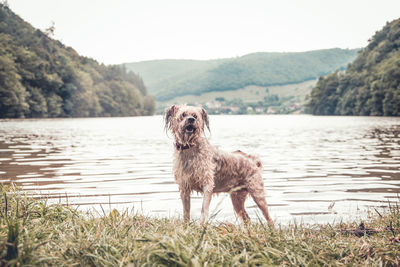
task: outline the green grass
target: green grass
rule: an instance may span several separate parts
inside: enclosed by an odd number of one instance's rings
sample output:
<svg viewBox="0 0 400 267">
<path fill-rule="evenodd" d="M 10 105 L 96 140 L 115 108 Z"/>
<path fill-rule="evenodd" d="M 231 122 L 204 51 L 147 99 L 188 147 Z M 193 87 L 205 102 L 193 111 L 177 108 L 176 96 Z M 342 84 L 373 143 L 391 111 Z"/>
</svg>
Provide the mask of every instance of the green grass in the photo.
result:
<svg viewBox="0 0 400 267">
<path fill-rule="evenodd" d="M 130 63 L 124 64 L 126 68 L 142 76 L 150 94 L 154 95 L 158 101 L 171 99 L 177 96 L 183 96 L 189 94 L 198 95 L 206 92 L 215 91 L 222 91 L 241 88 L 251 85 L 266 86 L 276 84 L 291 84 L 313 79 L 317 79 L 319 76 L 328 74 L 337 69 L 342 69 L 357 56 L 358 49 L 349 50 L 345 49 L 333 48 L 335 49 L 328 49 L 291 53 L 261 52 L 244 55 L 239 57 L 214 60 L 159 60 Z"/>
<path fill-rule="evenodd" d="M 356 228 L 359 222 L 334 225 L 318 225 L 308 226 L 302 225 L 276 226 L 272 229 L 262 221 L 247 225 L 217 224 L 213 223 L 203 226 L 196 222 L 186 223 L 178 219 L 157 219 L 136 214 L 120 213 L 114 210 L 108 214 L 101 215 L 88 212 L 81 212 L 71 207 L 60 205 L 48 205 L 45 200 L 37 200 L 27 197 L 20 191 L 0 185 L 1 196 L 0 207 L 0 266 L 151 266 L 155 265 L 182 266 L 243 266 L 268 265 L 307 266 L 397 266 L 400 262 L 400 244 L 394 239 L 399 236 L 400 220 L 400 210 L 398 206 L 390 208 L 385 214 L 375 213 L 365 222 L 366 226 L 379 230 L 374 235 L 359 237 L 340 231 L 343 229 Z M 385 230 L 390 225 L 392 230 Z"/>
</svg>

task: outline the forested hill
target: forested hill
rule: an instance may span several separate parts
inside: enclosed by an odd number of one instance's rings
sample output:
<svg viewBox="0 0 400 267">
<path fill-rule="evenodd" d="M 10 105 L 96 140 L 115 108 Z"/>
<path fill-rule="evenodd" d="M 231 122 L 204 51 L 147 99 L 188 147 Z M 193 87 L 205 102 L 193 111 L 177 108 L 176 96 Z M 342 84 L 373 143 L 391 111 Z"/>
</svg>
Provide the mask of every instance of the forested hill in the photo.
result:
<svg viewBox="0 0 400 267">
<path fill-rule="evenodd" d="M 116 66 L 106 66 L 86 57 L 79 56 L 76 51 L 51 38 L 51 28 L 45 33 L 33 27 L 10 10 L 7 6 L 0 4 L 0 117 L 6 118 L 29 117 L 77 117 L 100 116 L 122 116 L 149 115 L 154 113 L 155 105 L 154 98 L 147 95 L 146 88 L 142 80 L 138 75 Z"/>
<path fill-rule="evenodd" d="M 371 38 L 367 47 L 361 51 L 357 58 L 352 62 L 344 73 L 337 71 L 325 77 L 320 78 L 315 88 L 312 90 L 308 105 L 311 113 L 321 115 L 351 115 L 400 116 L 400 18 L 387 24 Z"/>
<path fill-rule="evenodd" d="M 238 89 L 250 85 L 265 86 L 291 84 L 319 78 L 319 76 L 328 74 L 336 69 L 344 69 L 348 62 L 352 61 L 357 55 L 358 49 L 349 50 L 348 49 L 331 49 L 292 53 L 265 53 L 263 52 L 246 55 L 242 57 L 203 61 L 195 60 L 164 60 L 148 61 L 124 64 L 126 68 L 142 75 L 148 86 L 150 92 L 155 95 L 157 99 L 161 101 L 170 99 L 179 96 L 191 94 L 198 95 L 206 92 L 232 90 Z"/>
</svg>

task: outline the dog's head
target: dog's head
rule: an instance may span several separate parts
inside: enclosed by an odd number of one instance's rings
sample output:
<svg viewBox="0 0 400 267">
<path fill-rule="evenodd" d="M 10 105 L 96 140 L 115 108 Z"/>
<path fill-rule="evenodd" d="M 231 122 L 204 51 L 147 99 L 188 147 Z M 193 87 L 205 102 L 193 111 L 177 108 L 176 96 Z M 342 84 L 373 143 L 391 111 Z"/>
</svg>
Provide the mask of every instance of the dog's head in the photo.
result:
<svg viewBox="0 0 400 267">
<path fill-rule="evenodd" d="M 176 142 L 182 145 L 193 145 L 204 133 L 205 126 L 209 129 L 209 120 L 207 112 L 203 108 L 183 105 L 174 105 L 166 109 L 164 118 L 165 120 L 165 129 L 171 131 L 175 138 Z"/>
</svg>

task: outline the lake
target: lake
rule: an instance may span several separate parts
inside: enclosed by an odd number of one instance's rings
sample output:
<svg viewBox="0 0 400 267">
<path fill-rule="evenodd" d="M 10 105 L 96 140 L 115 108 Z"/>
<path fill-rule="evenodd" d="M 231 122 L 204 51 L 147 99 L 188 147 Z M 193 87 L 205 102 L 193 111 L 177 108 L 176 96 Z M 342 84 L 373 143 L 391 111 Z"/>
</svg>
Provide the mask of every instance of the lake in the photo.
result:
<svg viewBox="0 0 400 267">
<path fill-rule="evenodd" d="M 242 115 L 233 116 L 218 115 L 210 117 L 211 133 L 207 133 L 211 143 L 227 151 L 241 150 L 245 152 L 259 155 L 264 165 L 263 174 L 271 216 L 279 223 L 298 222 L 319 223 L 355 220 L 365 217 L 368 211 L 373 212 L 399 200 L 400 186 L 400 118 L 380 117 L 323 117 L 303 115 Z M 177 186 L 172 175 L 173 138 L 164 132 L 162 116 L 150 117 L 0 120 L 0 182 L 6 184 L 13 182 L 29 194 L 48 198 L 50 202 L 59 202 L 70 205 L 78 205 L 80 209 L 108 210 L 113 208 L 132 211 L 159 217 L 182 217 L 182 208 Z M 210 209 L 217 221 L 237 222 L 228 196 L 224 193 L 213 198 Z M 199 218 L 202 196 L 194 193 L 192 197 L 192 217 Z M 245 204 L 252 219 L 256 220 L 261 214 L 250 197 Z"/>
</svg>

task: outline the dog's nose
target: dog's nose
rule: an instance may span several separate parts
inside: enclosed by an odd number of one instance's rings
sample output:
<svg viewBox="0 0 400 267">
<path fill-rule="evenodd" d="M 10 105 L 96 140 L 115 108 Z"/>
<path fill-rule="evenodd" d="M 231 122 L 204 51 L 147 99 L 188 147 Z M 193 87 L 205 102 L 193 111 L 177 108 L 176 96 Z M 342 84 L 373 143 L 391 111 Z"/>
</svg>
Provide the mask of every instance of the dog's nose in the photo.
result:
<svg viewBox="0 0 400 267">
<path fill-rule="evenodd" d="M 195 118 L 193 117 L 189 117 L 188 120 L 189 123 L 193 123 L 195 120 Z"/>
</svg>

